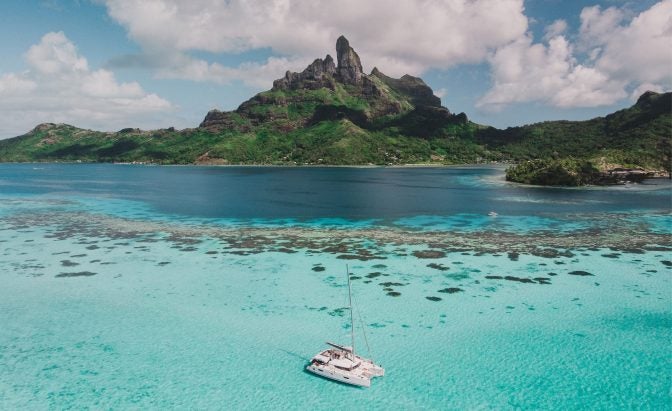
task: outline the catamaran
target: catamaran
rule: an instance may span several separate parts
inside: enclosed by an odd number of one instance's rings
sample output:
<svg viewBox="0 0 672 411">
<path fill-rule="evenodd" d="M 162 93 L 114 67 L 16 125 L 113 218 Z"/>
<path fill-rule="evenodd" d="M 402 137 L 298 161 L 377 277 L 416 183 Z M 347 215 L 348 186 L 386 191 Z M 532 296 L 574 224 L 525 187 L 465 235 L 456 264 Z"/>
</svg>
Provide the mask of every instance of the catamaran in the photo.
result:
<svg viewBox="0 0 672 411">
<path fill-rule="evenodd" d="M 323 377 L 344 383 L 364 387 L 370 387 L 371 379 L 375 377 L 384 376 L 385 371 L 383 367 L 374 363 L 371 359 L 364 358 L 355 354 L 355 338 L 351 286 L 349 271 L 346 265 L 346 271 L 348 279 L 348 286 L 349 306 L 351 327 L 351 346 L 346 346 L 328 342 L 326 343 L 332 347 L 319 353 L 312 358 L 310 364 L 305 368 L 310 372 Z"/>
</svg>

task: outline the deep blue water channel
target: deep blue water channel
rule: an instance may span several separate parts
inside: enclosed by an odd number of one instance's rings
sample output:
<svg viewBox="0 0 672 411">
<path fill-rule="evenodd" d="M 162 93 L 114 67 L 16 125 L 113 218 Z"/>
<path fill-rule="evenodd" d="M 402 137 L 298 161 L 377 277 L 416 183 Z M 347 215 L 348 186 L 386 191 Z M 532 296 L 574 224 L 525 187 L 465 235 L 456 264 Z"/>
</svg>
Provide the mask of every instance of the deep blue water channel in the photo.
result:
<svg viewBox="0 0 672 411">
<path fill-rule="evenodd" d="M 327 218 L 392 220 L 421 215 L 485 214 L 494 210 L 500 214 L 512 215 L 569 214 L 574 213 L 670 210 L 670 182 L 664 179 L 650 180 L 644 184 L 605 188 L 549 188 L 521 186 L 504 182 L 502 167 L 400 168 L 194 167 L 186 166 L 148 166 L 93 164 L 2 164 L 0 168 L 0 189 L 3 194 L 70 194 L 84 196 L 100 196 L 145 202 L 159 212 L 195 217 L 239 219 L 292 219 L 305 220 Z"/>
</svg>

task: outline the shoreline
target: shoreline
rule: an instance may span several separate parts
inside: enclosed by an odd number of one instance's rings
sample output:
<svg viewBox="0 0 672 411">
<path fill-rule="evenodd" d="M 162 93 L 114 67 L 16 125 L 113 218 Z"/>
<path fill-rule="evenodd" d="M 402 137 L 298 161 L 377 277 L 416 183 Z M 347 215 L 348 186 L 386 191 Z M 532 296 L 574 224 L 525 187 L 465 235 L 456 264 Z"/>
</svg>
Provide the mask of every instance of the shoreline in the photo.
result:
<svg viewBox="0 0 672 411">
<path fill-rule="evenodd" d="M 432 163 L 417 163 L 380 165 L 378 164 L 352 164 L 348 165 L 330 164 L 265 164 L 261 163 L 247 164 L 225 164 L 211 163 L 167 164 L 144 162 L 116 162 L 60 161 L 29 161 L 25 162 L 0 162 L 0 165 L 6 164 L 37 165 L 55 164 L 64 165 L 118 165 L 176 167 L 220 167 L 224 168 L 243 167 L 290 168 L 401 168 L 477 168 L 482 166 L 496 168 L 504 168 L 509 166 L 514 163 L 464 163 L 454 164 Z"/>
</svg>

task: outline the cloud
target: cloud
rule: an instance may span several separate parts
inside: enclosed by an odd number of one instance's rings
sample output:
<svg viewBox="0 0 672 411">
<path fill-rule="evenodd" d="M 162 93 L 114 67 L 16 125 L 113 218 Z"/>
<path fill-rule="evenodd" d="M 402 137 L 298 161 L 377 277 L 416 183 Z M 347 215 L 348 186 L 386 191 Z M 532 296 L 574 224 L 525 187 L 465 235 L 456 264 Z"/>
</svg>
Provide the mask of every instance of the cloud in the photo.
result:
<svg viewBox="0 0 672 411">
<path fill-rule="evenodd" d="M 79 55 L 75 46 L 62 32 L 51 32 L 44 35 L 39 43 L 31 46 L 25 54 L 28 70 L 18 73 L 0 73 L 0 137 L 9 137 L 23 133 L 42 122 L 71 123 L 81 127 L 112 130 L 130 126 L 157 127 L 165 124 L 158 117 L 174 110 L 171 103 L 155 94 L 148 93 L 136 82 L 118 82 L 113 72 L 105 69 L 91 70 L 85 57 Z"/>
<path fill-rule="evenodd" d="M 581 107 L 593 107 L 613 104 L 631 94 L 628 90 L 641 91 L 644 86 L 658 90 L 669 90 L 672 85 L 672 56 L 667 51 L 672 41 L 672 1 L 661 1 L 624 24 L 626 14 L 622 9 L 613 8 L 602 10 L 599 6 L 584 8 L 581 14 L 581 26 L 576 44 L 571 44 L 563 34 L 567 26 L 557 21 L 546 29 L 546 43 L 535 43 L 529 33 L 498 49 L 489 58 L 494 86 L 477 102 L 477 107 L 494 110 L 500 109 L 509 104 L 535 101 L 560 108 Z M 581 61 L 582 51 L 586 57 Z"/>
<path fill-rule="evenodd" d="M 618 8 L 612 7 L 602 11 L 600 6 L 585 7 L 580 14 L 581 25 L 580 30 L 580 45 L 584 48 L 599 46 L 607 42 L 611 34 L 618 30 L 620 24 L 625 17 L 625 13 Z"/>
<path fill-rule="evenodd" d="M 272 82 L 288 70 L 301 72 L 313 59 L 302 57 L 270 57 L 261 62 L 244 62 L 234 67 L 226 66 L 219 63 L 211 63 L 205 60 L 194 58 L 186 53 L 178 52 L 164 52 L 162 53 L 149 53 L 118 56 L 109 60 L 106 66 L 112 68 L 145 68 L 153 70 L 156 78 L 165 79 L 179 79 L 200 82 L 209 82 L 224 85 L 228 85 L 235 81 L 240 81 L 253 88 L 268 88 Z"/>
<path fill-rule="evenodd" d="M 437 97 L 442 98 L 446 96 L 447 96 L 448 93 L 446 88 L 441 88 L 439 89 L 434 91 L 434 95 Z"/>
<path fill-rule="evenodd" d="M 27 78 L 25 78 L 21 75 L 13 73 L 7 73 L 0 76 L 0 96 L 5 98 L 20 95 L 31 92 L 37 87 L 37 83 Z"/>
<path fill-rule="evenodd" d="M 343 33 L 363 58 L 365 69 L 369 70 L 376 66 L 390 75 L 419 74 L 431 68 L 448 68 L 459 64 L 483 61 L 490 52 L 518 38 L 526 32 L 528 23 L 521 0 L 458 0 L 446 1 L 424 0 L 397 0 L 392 4 L 386 0 L 372 0 L 364 2 L 357 0 L 316 0 L 312 1 L 284 0 L 249 1 L 241 0 L 193 0 L 188 2 L 176 0 L 104 0 L 109 15 L 126 29 L 130 37 L 139 43 L 146 53 L 157 55 L 204 51 L 214 53 L 235 53 L 269 47 L 276 56 L 283 56 L 290 61 L 307 61 L 328 52 L 334 54 L 335 39 Z M 226 67 L 220 64 L 183 59 L 183 67 L 173 66 L 164 75 L 180 73 L 186 78 L 202 79 L 206 78 L 221 82 L 239 79 L 246 81 L 246 68 L 269 74 L 266 87 L 270 86 L 270 79 L 282 76 L 285 68 L 270 60 L 258 66 Z"/>
<path fill-rule="evenodd" d="M 78 55 L 74 44 L 67 39 L 63 32 L 50 32 L 43 36 L 40 43 L 30 47 L 25 57 L 30 66 L 37 71 L 44 74 L 52 74 L 74 72 L 88 72 L 88 64 L 86 59 Z"/>
<path fill-rule="evenodd" d="M 293 58 L 279 57 L 270 57 L 263 62 L 244 62 L 235 67 L 230 67 L 217 63 L 210 63 L 201 59 L 193 59 L 187 56 L 183 56 L 178 60 L 179 64 L 161 67 L 157 72 L 157 78 L 182 79 L 204 82 L 212 82 L 220 84 L 228 84 L 234 81 L 241 81 L 245 84 L 254 88 L 268 88 L 274 79 L 278 79 L 278 73 L 283 73 L 288 70 L 298 71 L 302 70 L 310 63 L 309 59 L 298 57 Z"/>
<path fill-rule="evenodd" d="M 547 41 L 564 33 L 567 28 L 567 24 L 565 20 L 559 19 L 546 27 L 545 32 L 544 39 Z"/>
<path fill-rule="evenodd" d="M 598 40 L 594 45 L 600 49 L 595 65 L 598 69 L 615 77 L 627 79 L 637 83 L 648 82 L 665 84 L 669 87 L 672 83 L 672 54 L 669 49 L 672 44 L 672 0 L 660 2 L 638 15 L 628 25 L 609 26 L 606 36 L 597 36 Z M 610 20 L 610 8 L 594 16 L 592 20 Z M 584 25 L 582 21 L 582 37 Z M 591 33 L 593 38 L 597 35 Z"/>
<path fill-rule="evenodd" d="M 623 90 L 624 84 L 613 80 L 597 70 L 577 63 L 572 54 L 572 48 L 569 42 L 562 36 L 553 37 L 546 45 L 533 42 L 531 35 L 528 35 L 498 50 L 490 59 L 495 84 L 490 91 L 478 101 L 477 106 L 497 110 L 508 104 L 536 101 L 558 107 L 590 107 L 608 104 L 626 96 Z"/>
</svg>

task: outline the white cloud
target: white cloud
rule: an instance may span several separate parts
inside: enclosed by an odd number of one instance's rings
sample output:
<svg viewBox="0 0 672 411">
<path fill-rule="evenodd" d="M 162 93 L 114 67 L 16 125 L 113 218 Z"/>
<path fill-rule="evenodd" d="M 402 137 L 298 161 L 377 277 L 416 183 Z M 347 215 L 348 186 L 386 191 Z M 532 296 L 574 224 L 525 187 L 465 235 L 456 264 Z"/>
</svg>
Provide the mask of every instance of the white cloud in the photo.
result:
<svg viewBox="0 0 672 411">
<path fill-rule="evenodd" d="M 6 97 L 19 95 L 33 91 L 38 86 L 35 82 L 19 74 L 11 73 L 7 73 L 0 76 L 0 96 Z"/>
<path fill-rule="evenodd" d="M 39 43 L 30 47 L 25 56 L 29 69 L 20 73 L 0 73 L 0 137 L 8 137 L 24 133 L 40 122 L 70 123 L 82 127 L 111 130 L 132 126 L 149 127 L 164 126 L 166 120 L 157 118 L 174 109 L 171 103 L 154 94 L 148 93 L 136 82 L 119 82 L 111 71 L 103 69 L 90 70 L 85 57 L 78 54 L 75 45 L 61 32 L 53 32 L 45 34 Z"/>
<path fill-rule="evenodd" d="M 613 104 L 629 95 L 628 90 L 641 91 L 645 86 L 661 90 L 669 90 L 672 85 L 672 55 L 669 51 L 669 46 L 672 42 L 672 1 L 662 1 L 623 24 L 626 14 L 623 10 L 612 8 L 601 10 L 598 6 L 585 8 L 581 14 L 581 26 L 576 46 L 571 44 L 563 34 L 567 26 L 557 21 L 547 28 L 546 43 L 534 43 L 530 33 L 496 50 L 489 59 L 494 85 L 477 103 L 478 107 L 496 110 L 513 103 L 537 101 L 556 107 L 593 107 Z M 583 61 L 579 61 L 581 50 L 588 55 Z"/>
<path fill-rule="evenodd" d="M 388 0 L 372 0 L 364 2 L 357 0 L 316 0 L 312 1 L 284 0 L 249 1 L 243 0 L 193 0 L 188 2 L 177 0 L 105 0 L 109 15 L 127 29 L 129 36 L 138 42 L 146 52 L 155 54 L 198 51 L 235 53 L 254 49 L 269 48 L 277 55 L 286 56 L 292 62 L 335 53 L 334 46 L 337 36 L 344 34 L 362 57 L 367 71 L 377 66 L 384 72 L 395 76 L 407 73 L 417 75 L 430 68 L 447 68 L 458 64 L 480 62 L 493 50 L 525 34 L 528 23 L 521 0 L 502 0 L 495 2 L 488 0 L 396 0 L 392 6 Z M 246 80 L 246 67 L 267 74 L 269 79 L 281 77 L 286 69 L 270 61 L 258 66 L 226 67 L 205 62 L 183 60 L 182 75 L 196 79 L 223 77 L 225 82 L 234 79 Z M 169 72 L 180 72 L 174 66 Z"/>
<path fill-rule="evenodd" d="M 567 30 L 567 24 L 565 20 L 559 19 L 548 26 L 545 30 L 545 34 L 544 39 L 548 41 L 549 40 L 562 34 Z"/>
<path fill-rule="evenodd" d="M 313 60 L 305 57 L 270 57 L 261 62 L 252 61 L 244 62 L 234 67 L 226 66 L 219 63 L 211 63 L 202 59 L 198 59 L 179 51 L 164 51 L 160 53 L 153 53 L 126 55 L 115 57 L 108 62 L 108 67 L 121 68 L 137 67 L 153 69 L 156 77 L 162 79 L 180 79 L 201 82 L 210 82 L 226 86 L 234 81 L 240 81 L 251 87 L 261 89 L 268 88 L 272 82 L 288 70 L 295 71 L 301 71 Z"/>
<path fill-rule="evenodd" d="M 610 78 L 600 71 L 593 68 L 581 65 L 577 65 L 566 75 L 566 82 L 556 93 L 550 100 L 551 105 L 564 108 L 577 107 L 591 107 L 602 106 L 612 104 L 621 99 L 627 96 L 624 87 L 625 83 Z"/>
<path fill-rule="evenodd" d="M 580 33 L 580 45 L 585 48 L 600 46 L 609 40 L 609 36 L 618 29 L 622 21 L 625 17 L 625 13 L 620 9 L 612 7 L 602 11 L 600 6 L 585 7 L 581 12 L 580 17 L 581 22 Z"/>
<path fill-rule="evenodd" d="M 670 49 L 672 42 L 672 1 L 667 0 L 660 2 L 638 15 L 627 25 L 613 26 L 597 45 L 601 50 L 596 62 L 596 67 L 612 76 L 627 79 L 637 83 L 648 82 L 654 82 L 672 85 L 672 53 Z M 596 19 L 609 19 L 609 8 Z"/>
<path fill-rule="evenodd" d="M 268 88 L 272 82 L 287 70 L 301 71 L 313 60 L 301 57 L 270 57 L 262 62 L 244 62 L 235 67 L 226 66 L 219 63 L 210 63 L 202 59 L 193 58 L 183 53 L 164 54 L 156 57 L 160 64 L 155 61 L 151 63 L 155 66 L 156 77 L 168 79 L 183 79 L 200 82 L 209 82 L 226 85 L 234 81 L 241 81 L 248 86 L 259 89 Z"/>
<path fill-rule="evenodd" d="M 594 69 L 578 64 L 572 55 L 571 44 L 562 36 L 557 36 L 550 40 L 547 45 L 534 43 L 530 34 L 500 49 L 490 59 L 493 72 L 494 86 L 478 103 L 479 107 L 498 109 L 507 104 L 534 101 L 538 101 L 558 107 L 588 107 L 605 104 L 615 99 L 623 98 L 622 84 L 613 82 L 607 77 Z"/>
<path fill-rule="evenodd" d="M 107 70 L 100 69 L 88 74 L 82 77 L 81 89 L 82 93 L 90 97 L 107 98 L 143 98 L 145 93 L 138 83 L 118 83 L 115 78 L 113 73 Z"/>
<path fill-rule="evenodd" d="M 63 32 L 51 32 L 44 35 L 39 44 L 31 46 L 26 55 L 26 59 L 32 68 L 40 73 L 49 74 L 77 72 L 88 72 L 88 64 L 86 59 L 78 55 L 74 44 L 69 41 Z"/>
</svg>

